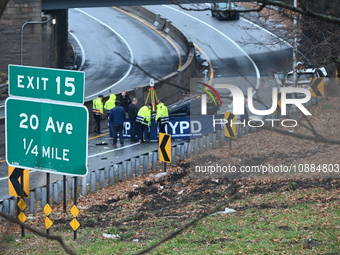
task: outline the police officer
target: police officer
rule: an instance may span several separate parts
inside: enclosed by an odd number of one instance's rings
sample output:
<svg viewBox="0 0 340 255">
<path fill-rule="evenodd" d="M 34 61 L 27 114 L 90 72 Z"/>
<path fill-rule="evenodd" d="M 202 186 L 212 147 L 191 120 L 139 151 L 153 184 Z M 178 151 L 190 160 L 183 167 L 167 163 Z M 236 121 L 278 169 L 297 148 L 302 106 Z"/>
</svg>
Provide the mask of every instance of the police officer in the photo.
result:
<svg viewBox="0 0 340 255">
<path fill-rule="evenodd" d="M 137 98 L 133 98 L 132 102 L 128 107 L 128 115 L 130 123 L 130 130 L 131 142 L 135 142 L 139 140 L 136 139 L 136 128 L 137 124 L 136 120 L 139 109 L 137 105 L 138 101 L 138 99 Z"/>
<path fill-rule="evenodd" d="M 117 100 L 119 100 L 121 103 L 121 105 L 124 109 L 127 114 L 128 112 L 128 107 L 132 102 L 130 98 L 126 93 L 126 91 L 123 91 L 118 95 Z"/>
<path fill-rule="evenodd" d="M 137 119 L 135 120 L 139 123 L 140 129 L 140 139 L 142 143 L 145 142 L 149 142 L 149 132 L 148 130 L 151 124 L 151 109 L 152 105 L 149 103 L 146 105 L 142 106 L 139 110 L 137 114 Z"/>
<path fill-rule="evenodd" d="M 104 119 L 103 104 L 103 95 L 98 95 L 98 98 L 94 99 L 92 102 L 93 106 L 93 110 L 94 118 L 96 122 L 95 128 L 94 132 L 97 132 L 97 134 L 101 134 L 100 130 L 101 126 L 101 120 Z"/>
<path fill-rule="evenodd" d="M 164 101 L 163 100 L 159 100 L 157 105 L 156 106 L 156 116 L 155 120 L 158 124 L 160 134 L 161 133 L 165 133 L 165 127 L 169 122 L 169 117 L 168 110 L 167 106 L 164 105 Z"/>
</svg>

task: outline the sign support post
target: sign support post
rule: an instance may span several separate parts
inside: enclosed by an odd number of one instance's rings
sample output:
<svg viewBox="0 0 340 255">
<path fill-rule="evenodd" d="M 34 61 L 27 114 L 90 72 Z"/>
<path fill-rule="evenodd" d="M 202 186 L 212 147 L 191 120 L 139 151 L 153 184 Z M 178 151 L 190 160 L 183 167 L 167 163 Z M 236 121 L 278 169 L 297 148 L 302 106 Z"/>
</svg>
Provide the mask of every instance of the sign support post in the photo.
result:
<svg viewBox="0 0 340 255">
<path fill-rule="evenodd" d="M 25 188 L 24 183 L 24 169 L 22 169 L 20 170 L 21 186 L 20 199 L 24 201 L 24 186 Z M 25 237 L 25 229 L 22 225 L 21 227 L 21 233 L 22 237 Z M 22 211 L 24 215 L 25 212 L 25 208 L 24 207 Z"/>
<path fill-rule="evenodd" d="M 77 178 L 75 175 L 74 180 L 74 205 L 76 208 L 77 204 Z M 74 240 L 78 239 L 77 238 L 77 229 L 75 229 L 74 232 Z"/>
<path fill-rule="evenodd" d="M 50 173 L 46 173 L 46 202 L 48 206 L 50 203 Z M 47 228 L 46 231 L 47 235 L 51 234 L 50 233 L 50 228 Z M 49 215 L 45 216 L 49 219 Z"/>
<path fill-rule="evenodd" d="M 63 209 L 65 214 L 67 210 L 66 208 L 67 198 L 66 184 L 67 178 L 66 180 L 66 175 L 63 175 Z"/>
</svg>

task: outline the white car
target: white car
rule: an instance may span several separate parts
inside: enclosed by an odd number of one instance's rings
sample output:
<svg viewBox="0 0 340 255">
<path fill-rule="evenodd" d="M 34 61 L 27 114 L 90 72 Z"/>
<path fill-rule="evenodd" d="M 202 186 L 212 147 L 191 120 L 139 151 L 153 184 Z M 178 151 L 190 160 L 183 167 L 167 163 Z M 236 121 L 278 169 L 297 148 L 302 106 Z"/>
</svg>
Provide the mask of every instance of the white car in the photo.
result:
<svg viewBox="0 0 340 255">
<path fill-rule="evenodd" d="M 325 68 L 324 67 L 320 67 L 318 68 L 301 68 L 296 71 L 297 79 L 297 84 L 296 84 L 298 88 L 304 88 L 310 90 L 311 79 L 317 77 L 322 77 L 325 79 L 325 83 L 328 79 L 327 76 L 327 72 Z M 294 87 L 294 71 L 291 71 L 287 73 L 285 78 L 283 82 L 283 86 L 286 87 Z"/>
<path fill-rule="evenodd" d="M 235 11 L 237 5 L 233 2 L 227 1 L 229 2 L 212 3 L 211 6 L 211 13 L 213 17 L 215 17 L 220 20 L 238 20 L 240 17 L 239 12 Z"/>
</svg>

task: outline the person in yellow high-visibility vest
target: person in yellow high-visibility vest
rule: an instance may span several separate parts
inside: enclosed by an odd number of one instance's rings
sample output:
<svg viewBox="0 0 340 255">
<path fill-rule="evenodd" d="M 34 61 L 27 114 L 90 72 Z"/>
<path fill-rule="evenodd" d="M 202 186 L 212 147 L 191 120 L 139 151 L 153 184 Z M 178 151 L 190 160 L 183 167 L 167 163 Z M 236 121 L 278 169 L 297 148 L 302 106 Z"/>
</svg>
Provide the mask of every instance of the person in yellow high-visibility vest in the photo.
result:
<svg viewBox="0 0 340 255">
<path fill-rule="evenodd" d="M 139 123 L 140 131 L 140 137 L 141 143 L 145 142 L 149 142 L 149 128 L 151 125 L 151 109 L 152 105 L 149 103 L 140 108 L 137 114 L 137 118 L 136 119 L 137 123 Z"/>
<path fill-rule="evenodd" d="M 111 94 L 108 100 L 106 101 L 104 105 L 104 110 L 105 108 L 108 120 L 108 124 L 109 122 L 109 117 L 111 109 L 112 109 L 116 106 L 115 101 L 116 103 L 116 96 L 115 94 Z M 109 125 L 109 134 L 112 139 L 113 137 L 113 130 L 111 125 Z"/>
<path fill-rule="evenodd" d="M 165 127 L 169 122 L 169 118 L 168 109 L 166 105 L 165 107 L 163 100 L 159 100 L 157 105 L 156 106 L 156 116 L 155 120 L 158 124 L 160 134 L 161 133 L 166 133 L 165 131 Z"/>
<path fill-rule="evenodd" d="M 96 120 L 95 128 L 94 132 L 97 132 L 97 134 L 101 134 L 100 128 L 101 124 L 101 120 L 104 118 L 103 101 L 103 95 L 98 95 L 98 98 L 97 98 L 92 101 L 93 105 L 93 111 L 95 122 Z"/>
<path fill-rule="evenodd" d="M 111 94 L 109 98 L 105 103 L 104 106 L 105 111 L 106 109 L 107 116 L 109 116 L 110 112 L 110 110 L 116 106 L 115 103 L 116 99 L 116 95 L 115 94 Z"/>
</svg>

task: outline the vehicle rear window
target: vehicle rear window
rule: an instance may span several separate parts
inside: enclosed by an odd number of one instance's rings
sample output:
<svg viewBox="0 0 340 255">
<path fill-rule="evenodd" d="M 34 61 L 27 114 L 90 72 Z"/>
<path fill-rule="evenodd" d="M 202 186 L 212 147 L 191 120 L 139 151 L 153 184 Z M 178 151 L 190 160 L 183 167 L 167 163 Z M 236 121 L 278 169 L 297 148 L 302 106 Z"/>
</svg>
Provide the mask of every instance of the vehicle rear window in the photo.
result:
<svg viewBox="0 0 340 255">
<path fill-rule="evenodd" d="M 225 3 L 218 3 L 215 5 L 219 8 L 226 8 L 227 6 L 227 4 Z"/>
<path fill-rule="evenodd" d="M 235 4 L 233 3 L 216 3 L 216 7 L 219 9 L 231 9 L 235 7 Z"/>
<path fill-rule="evenodd" d="M 299 74 L 298 75 L 298 79 L 300 80 L 307 79 L 315 77 L 314 73 L 301 73 Z M 293 79 L 294 75 L 292 74 L 288 74 L 286 78 L 287 81 L 293 81 Z"/>
<path fill-rule="evenodd" d="M 298 78 L 299 79 L 307 79 L 315 77 L 314 73 L 303 73 L 299 75 Z"/>
</svg>

